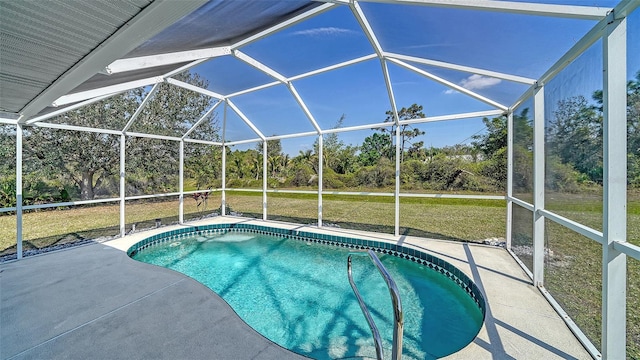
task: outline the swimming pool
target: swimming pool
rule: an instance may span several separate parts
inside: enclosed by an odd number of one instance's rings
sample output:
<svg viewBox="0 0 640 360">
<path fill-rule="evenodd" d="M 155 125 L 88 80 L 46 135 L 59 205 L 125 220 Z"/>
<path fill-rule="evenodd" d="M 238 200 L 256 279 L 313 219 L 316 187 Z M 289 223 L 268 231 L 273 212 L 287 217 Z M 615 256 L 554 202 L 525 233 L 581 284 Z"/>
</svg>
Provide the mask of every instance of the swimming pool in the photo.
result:
<svg viewBox="0 0 640 360">
<path fill-rule="evenodd" d="M 225 299 L 242 319 L 267 338 L 288 349 L 316 359 L 334 359 L 358 356 L 376 357 L 371 333 L 348 282 L 345 259 L 353 248 L 374 248 L 396 282 L 400 291 L 405 315 L 403 358 L 428 359 L 446 356 L 464 347 L 477 335 L 484 318 L 484 301 L 478 289 L 462 272 L 440 259 L 413 249 L 383 242 L 310 233 L 245 224 L 226 224 L 172 231 L 145 239 L 128 250 L 131 258 L 179 271 L 201 282 Z M 353 257 L 354 278 L 382 335 L 386 358 L 391 354 L 393 314 L 388 288 L 368 257 Z"/>
</svg>

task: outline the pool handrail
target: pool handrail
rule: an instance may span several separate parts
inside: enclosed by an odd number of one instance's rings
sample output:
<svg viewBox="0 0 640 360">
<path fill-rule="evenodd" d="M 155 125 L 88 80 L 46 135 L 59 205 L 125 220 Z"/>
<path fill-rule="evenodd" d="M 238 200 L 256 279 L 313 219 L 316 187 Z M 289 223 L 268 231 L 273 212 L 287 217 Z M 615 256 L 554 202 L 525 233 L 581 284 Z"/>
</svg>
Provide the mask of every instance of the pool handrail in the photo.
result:
<svg viewBox="0 0 640 360">
<path fill-rule="evenodd" d="M 374 264 L 382 276 L 386 283 L 390 293 L 394 310 L 394 326 L 392 356 L 392 360 L 401 360 L 402 353 L 403 331 L 403 311 L 399 292 L 395 282 L 373 250 L 369 249 L 367 250 L 353 251 L 349 254 L 347 264 L 348 276 L 350 284 L 371 330 L 374 340 L 377 358 L 379 360 L 383 360 L 383 351 L 381 338 L 378 330 L 361 296 L 353 279 L 352 272 L 352 263 L 351 259 L 352 255 L 360 255 L 368 254 Z"/>
</svg>

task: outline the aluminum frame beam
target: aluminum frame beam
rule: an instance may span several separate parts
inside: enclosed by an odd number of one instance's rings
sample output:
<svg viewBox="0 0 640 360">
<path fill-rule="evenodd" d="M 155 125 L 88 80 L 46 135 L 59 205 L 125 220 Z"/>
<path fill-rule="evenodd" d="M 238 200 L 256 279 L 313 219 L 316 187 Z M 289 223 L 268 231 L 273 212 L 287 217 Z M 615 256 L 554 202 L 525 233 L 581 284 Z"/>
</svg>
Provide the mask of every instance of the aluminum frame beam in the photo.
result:
<svg viewBox="0 0 640 360">
<path fill-rule="evenodd" d="M 312 9 L 280 23 L 246 38 L 239 41 L 231 45 L 230 48 L 234 50 L 252 43 L 274 33 L 294 25 L 309 18 L 313 17 L 322 13 L 334 7 L 334 4 L 326 3 Z"/>
<path fill-rule="evenodd" d="M 40 121 L 43 121 L 57 116 L 79 108 L 111 97 L 116 94 L 108 94 L 100 96 L 87 100 L 81 102 L 61 109 L 56 110 L 46 114 L 32 118 L 26 121 L 25 124 L 30 125 Z"/>
<path fill-rule="evenodd" d="M 573 46 L 553 65 L 539 78 L 537 84 L 535 84 L 520 97 L 511 107 L 516 108 L 527 99 L 538 84 L 542 86 L 554 77 L 571 63 L 586 50 L 602 37 L 604 30 L 608 24 L 619 18 L 623 18 L 640 6 L 640 2 L 636 0 L 622 0 L 613 10 L 609 12 L 607 16 L 601 20 Z"/>
<path fill-rule="evenodd" d="M 535 93 L 534 98 L 533 154 L 533 200 L 534 204 L 533 219 L 533 281 L 535 286 L 544 286 L 544 256 L 545 226 L 544 217 L 540 210 L 544 210 L 545 206 L 545 143 L 545 116 L 544 87 L 539 87 Z"/>
<path fill-rule="evenodd" d="M 228 55 L 231 53 L 229 46 L 195 50 L 177 52 L 131 58 L 117 60 L 106 66 L 102 73 L 112 74 L 155 67 L 186 62 L 192 62 L 198 60 L 208 60 L 217 57 Z"/>
<path fill-rule="evenodd" d="M 16 178 L 15 182 L 16 200 L 16 249 L 17 259 L 21 259 L 23 255 L 23 200 L 23 124 L 17 124 L 16 129 L 16 142 L 15 146 L 16 150 L 16 165 L 15 172 Z"/>
<path fill-rule="evenodd" d="M 505 1 L 477 0 L 363 0 L 369 2 L 417 5 L 436 7 L 478 10 L 519 14 L 569 18 L 589 20 L 599 20 L 605 17 L 610 9 L 598 7 L 584 6 L 560 5 Z"/>
<path fill-rule="evenodd" d="M 457 91 L 472 97 L 489 105 L 507 112 L 508 107 L 495 101 L 478 94 L 461 86 L 441 78 L 421 69 L 400 60 L 389 58 L 388 61 L 405 68 L 453 89 Z"/>
<path fill-rule="evenodd" d="M 114 95 L 133 89 L 156 84 L 163 82 L 164 78 L 159 76 L 142 79 L 99 88 L 83 91 L 62 96 L 56 99 L 51 105 L 56 107 L 105 95 Z"/>
<path fill-rule="evenodd" d="M 166 82 L 179 87 L 211 97 L 216 99 L 223 100 L 226 98 L 225 96 L 209 90 L 195 86 L 185 82 L 178 80 L 169 77 L 165 80 Z"/>
<path fill-rule="evenodd" d="M 349 6 L 355 18 L 360 25 L 365 35 L 368 39 L 375 52 L 380 59 L 384 58 L 383 54 L 383 50 L 375 34 L 359 4 L 358 1 L 352 1 Z"/>
<path fill-rule="evenodd" d="M 225 100 L 228 106 L 232 108 L 241 119 L 259 136 L 261 141 L 264 141 L 266 137 L 264 135 L 246 116 L 230 99 Z"/>
<path fill-rule="evenodd" d="M 626 359 L 626 336 L 627 260 L 626 255 L 614 247 L 615 242 L 627 242 L 627 91 L 627 18 L 622 18 L 607 24 L 603 37 L 603 182 L 604 189 L 603 218 L 602 279 L 602 355 L 604 359 Z"/>
<path fill-rule="evenodd" d="M 202 116 L 188 131 L 183 134 L 182 139 L 186 139 L 188 135 L 194 131 L 201 123 L 205 121 L 210 114 L 220 105 L 225 101 L 221 100 L 220 100 L 216 103 L 208 110 Z"/>
<path fill-rule="evenodd" d="M 145 41 L 171 25 L 178 20 L 194 11 L 208 1 L 206 0 L 195 0 L 187 2 L 167 1 L 154 1 L 139 12 L 93 50 L 65 72 L 42 92 L 28 103 L 20 112 L 21 117 L 18 121 L 23 122 L 47 107 L 62 95 L 66 94 L 97 73 L 107 65 L 127 54 Z"/>
<path fill-rule="evenodd" d="M 122 131 L 125 132 L 129 129 L 140 114 L 147 104 L 152 98 L 159 88 L 160 83 L 156 83 L 145 97 L 136 110 L 127 123 L 124 127 Z"/>
<path fill-rule="evenodd" d="M 391 59 L 395 59 L 403 61 L 408 61 L 436 67 L 476 74 L 514 82 L 530 85 L 537 83 L 535 79 L 514 75 L 483 69 L 455 64 L 418 57 L 399 54 L 395 53 L 385 52 L 384 54 L 385 58 Z"/>
</svg>

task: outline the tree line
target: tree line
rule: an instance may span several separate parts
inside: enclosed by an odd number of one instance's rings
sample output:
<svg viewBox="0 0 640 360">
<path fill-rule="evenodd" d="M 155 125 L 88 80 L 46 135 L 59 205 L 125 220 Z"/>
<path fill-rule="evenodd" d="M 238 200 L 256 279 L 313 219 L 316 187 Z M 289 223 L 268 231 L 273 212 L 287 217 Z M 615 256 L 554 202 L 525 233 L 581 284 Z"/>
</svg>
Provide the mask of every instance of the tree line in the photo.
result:
<svg viewBox="0 0 640 360">
<path fill-rule="evenodd" d="M 62 130 L 34 126 L 24 128 L 23 188 L 25 203 L 91 199 L 119 193 L 120 136 L 88 132 Z M 507 117 L 483 118 L 486 132 L 472 137 L 472 143 L 439 148 L 427 147 L 418 138 L 426 133 L 415 126 L 400 125 L 400 179 L 403 190 L 426 191 L 464 191 L 501 193 L 506 190 Z M 560 100 L 546 126 L 546 187 L 553 191 L 575 192 L 602 185 L 602 90 L 593 92 L 591 100 L 578 96 Z M 391 126 L 375 130 L 358 145 L 345 144 L 336 132 L 324 135 L 322 156 L 324 189 L 356 188 L 360 189 L 391 188 L 395 183 L 395 124 L 393 112 L 387 111 L 385 120 Z M 126 136 L 126 192 L 128 196 L 176 191 L 178 187 L 179 146 L 175 141 Z M 161 83 L 154 96 L 131 125 L 128 131 L 179 137 L 193 127 L 213 104 L 207 96 Z M 267 183 L 269 188 L 317 187 L 319 167 L 319 145 L 317 139 L 310 149 L 293 156 L 283 152 L 280 140 L 269 140 L 267 144 Z M 137 89 L 64 114 L 49 121 L 79 126 L 122 130 L 149 91 Z M 222 153 L 219 147 L 193 143 L 185 143 L 185 182 L 190 189 L 217 188 L 221 186 Z M 514 189 L 515 193 L 532 191 L 533 140 L 532 115 L 527 108 L 514 115 Z M 262 187 L 263 162 L 262 143 L 243 151 L 227 148 L 226 186 L 230 188 Z M 631 187 L 640 188 L 640 71 L 628 85 L 628 182 Z M 0 207 L 12 206 L 15 202 L 15 127 L 3 126 L 0 131 Z M 220 128 L 217 116 L 211 113 L 189 134 L 192 139 L 220 141 Z M 400 120 L 424 117 L 422 105 L 414 104 L 397 112 Z M 179 79 L 205 89 L 208 81 L 186 71 Z M 335 123 L 335 128 L 341 128 L 344 115 Z"/>
</svg>

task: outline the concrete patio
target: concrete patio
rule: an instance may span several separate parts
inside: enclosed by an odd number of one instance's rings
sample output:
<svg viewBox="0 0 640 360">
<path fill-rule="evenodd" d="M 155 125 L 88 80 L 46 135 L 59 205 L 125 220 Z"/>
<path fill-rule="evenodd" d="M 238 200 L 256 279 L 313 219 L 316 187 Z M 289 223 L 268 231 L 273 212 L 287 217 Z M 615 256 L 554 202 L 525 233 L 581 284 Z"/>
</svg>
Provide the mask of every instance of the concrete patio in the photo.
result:
<svg viewBox="0 0 640 360">
<path fill-rule="evenodd" d="M 174 227 L 163 227 L 103 243 L 95 243 L 0 264 L 0 359 L 50 359 L 55 358 L 88 359 L 288 359 L 304 358 L 269 341 L 245 324 L 220 297 L 194 280 L 173 271 L 129 259 L 125 252 L 132 244 L 155 233 L 167 231 Z M 388 235 L 339 229 L 315 228 L 297 225 L 227 217 L 217 217 L 181 226 L 217 223 L 247 222 L 275 227 L 293 228 L 392 241 L 426 250 L 458 267 L 474 280 L 487 299 L 487 315 L 485 323 L 476 339 L 461 351 L 448 357 L 452 359 L 588 359 L 592 358 L 506 250 L 497 247 L 406 237 L 398 238 Z"/>
</svg>

